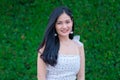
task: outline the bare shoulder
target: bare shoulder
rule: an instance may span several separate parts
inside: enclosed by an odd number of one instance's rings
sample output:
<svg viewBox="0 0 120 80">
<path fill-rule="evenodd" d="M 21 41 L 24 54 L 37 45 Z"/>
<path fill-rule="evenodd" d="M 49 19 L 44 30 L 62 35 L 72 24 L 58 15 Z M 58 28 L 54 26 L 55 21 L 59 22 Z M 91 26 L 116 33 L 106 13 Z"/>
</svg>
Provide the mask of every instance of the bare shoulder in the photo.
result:
<svg viewBox="0 0 120 80">
<path fill-rule="evenodd" d="M 75 45 L 79 48 L 80 48 L 84 47 L 83 43 L 79 41 L 74 41 Z"/>
<path fill-rule="evenodd" d="M 43 46 L 43 47 L 39 49 L 38 54 L 41 55 L 43 53 L 45 46 Z"/>
<path fill-rule="evenodd" d="M 75 45 L 77 46 L 80 53 L 81 54 L 85 55 L 84 54 L 84 44 L 82 42 L 78 41 L 74 41 Z"/>
<path fill-rule="evenodd" d="M 75 35 L 72 40 L 75 42 L 78 47 L 83 47 L 83 43 L 80 41 L 78 40 L 80 40 L 80 36 L 79 35 Z"/>
</svg>

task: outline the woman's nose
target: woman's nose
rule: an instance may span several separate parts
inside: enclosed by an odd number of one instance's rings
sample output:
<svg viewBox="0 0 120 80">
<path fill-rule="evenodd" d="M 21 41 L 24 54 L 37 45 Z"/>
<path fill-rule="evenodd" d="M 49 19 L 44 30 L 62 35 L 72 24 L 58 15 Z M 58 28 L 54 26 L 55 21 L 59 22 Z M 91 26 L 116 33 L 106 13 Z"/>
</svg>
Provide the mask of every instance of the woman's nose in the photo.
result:
<svg viewBox="0 0 120 80">
<path fill-rule="evenodd" d="M 65 24 L 63 24 L 63 28 L 67 28 L 67 25 Z"/>
</svg>

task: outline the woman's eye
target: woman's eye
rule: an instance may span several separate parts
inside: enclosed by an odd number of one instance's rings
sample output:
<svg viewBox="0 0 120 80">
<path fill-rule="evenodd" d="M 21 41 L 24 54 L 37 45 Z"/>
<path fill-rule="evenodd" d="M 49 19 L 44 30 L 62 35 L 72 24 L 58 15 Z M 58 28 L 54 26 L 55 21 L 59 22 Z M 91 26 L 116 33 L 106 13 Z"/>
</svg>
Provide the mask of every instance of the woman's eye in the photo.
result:
<svg viewBox="0 0 120 80">
<path fill-rule="evenodd" d="M 67 24 L 71 22 L 69 21 L 66 22 Z"/>
<path fill-rule="evenodd" d="M 58 25 L 63 23 L 60 22 L 57 23 Z"/>
</svg>

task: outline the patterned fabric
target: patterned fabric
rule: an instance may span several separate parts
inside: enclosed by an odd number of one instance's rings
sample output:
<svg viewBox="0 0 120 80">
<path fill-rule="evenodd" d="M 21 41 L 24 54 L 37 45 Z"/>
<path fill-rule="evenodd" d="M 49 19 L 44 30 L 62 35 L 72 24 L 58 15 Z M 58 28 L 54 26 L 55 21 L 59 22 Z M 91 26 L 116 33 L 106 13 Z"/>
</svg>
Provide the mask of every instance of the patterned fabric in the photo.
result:
<svg viewBox="0 0 120 80">
<path fill-rule="evenodd" d="M 76 79 L 76 75 L 78 72 L 80 68 L 80 56 L 78 55 L 59 55 L 58 60 L 58 62 L 56 66 L 55 67 L 48 65 L 47 68 L 47 80 L 75 80 Z"/>
<path fill-rule="evenodd" d="M 47 65 L 47 73 L 46 80 L 75 80 L 76 78 L 77 73 L 79 72 L 80 66 L 80 55 L 69 55 L 59 54 L 58 57 L 58 61 L 56 65 L 57 66 L 52 67 L 54 66 Z M 73 40 L 80 44 L 81 45 L 83 44 L 80 42 L 79 41 L 79 36 L 75 36 Z"/>
</svg>

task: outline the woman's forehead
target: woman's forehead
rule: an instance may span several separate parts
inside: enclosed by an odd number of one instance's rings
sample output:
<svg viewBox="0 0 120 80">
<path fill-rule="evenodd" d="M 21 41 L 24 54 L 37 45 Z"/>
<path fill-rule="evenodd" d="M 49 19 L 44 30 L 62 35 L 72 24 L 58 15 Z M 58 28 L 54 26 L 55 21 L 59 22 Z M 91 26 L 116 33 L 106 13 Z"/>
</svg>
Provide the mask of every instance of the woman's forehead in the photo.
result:
<svg viewBox="0 0 120 80">
<path fill-rule="evenodd" d="M 57 21 L 62 21 L 67 20 L 71 20 L 70 16 L 64 12 L 65 13 L 63 13 L 58 17 Z"/>
</svg>

